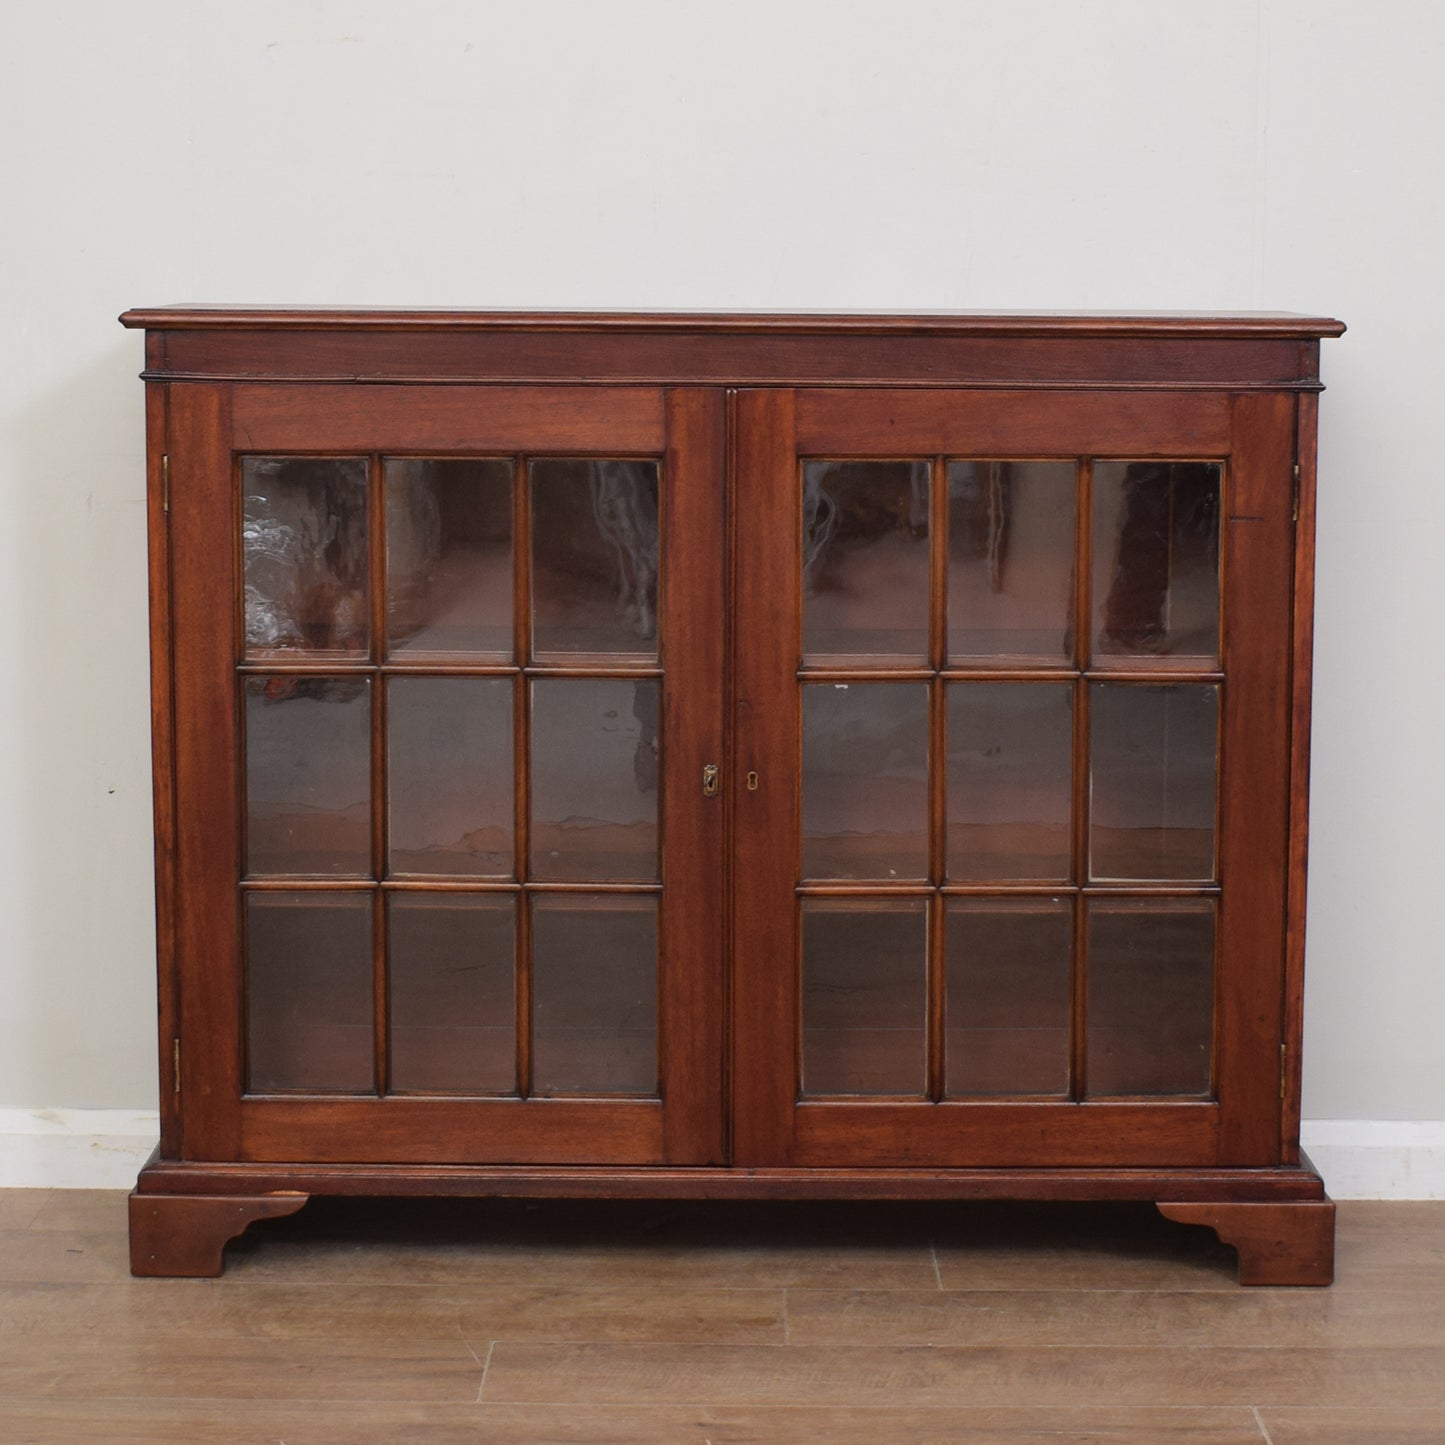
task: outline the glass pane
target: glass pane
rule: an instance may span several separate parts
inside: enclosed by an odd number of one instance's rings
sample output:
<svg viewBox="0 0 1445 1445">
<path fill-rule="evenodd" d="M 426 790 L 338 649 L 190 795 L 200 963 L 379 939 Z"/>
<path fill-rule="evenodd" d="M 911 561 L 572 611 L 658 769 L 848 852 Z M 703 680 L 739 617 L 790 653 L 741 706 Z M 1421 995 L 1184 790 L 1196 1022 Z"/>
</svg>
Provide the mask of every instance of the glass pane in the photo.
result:
<svg viewBox="0 0 1445 1445">
<path fill-rule="evenodd" d="M 393 1090 L 506 1094 L 515 1093 L 515 903 L 512 895 L 393 894 L 389 899 L 390 1084 Z"/>
<path fill-rule="evenodd" d="M 367 875 L 371 872 L 370 765 L 370 684 L 365 678 L 253 677 L 245 678 L 247 812 L 246 857 L 249 874 L 324 875 Z"/>
<path fill-rule="evenodd" d="M 312 891 L 249 893 L 246 900 L 247 1089 L 252 1093 L 292 1090 L 374 1093 L 372 903 L 369 893 L 329 893 Z"/>
<path fill-rule="evenodd" d="M 654 881 L 659 878 L 657 817 L 659 780 L 660 688 L 657 679 L 546 679 L 532 682 L 530 878 L 548 881 Z"/>
<path fill-rule="evenodd" d="M 1167 655 L 1216 658 L 1219 646 L 1219 553 L 1221 465 L 1214 462 L 1096 462 L 1095 467 L 1093 541 L 1094 653 L 1100 656 Z"/>
<path fill-rule="evenodd" d="M 949 519 L 948 627 L 950 659 L 957 661 L 1061 663 L 1072 657 L 1076 467 L 1072 461 L 953 461 L 948 465 Z"/>
<path fill-rule="evenodd" d="M 531 462 L 533 649 L 535 657 L 601 653 L 638 659 L 657 658 L 657 608 L 659 552 L 659 465 L 653 461 L 550 459 Z"/>
<path fill-rule="evenodd" d="M 1090 690 L 1091 777 L 1090 875 L 1095 881 L 1166 880 L 1212 881 L 1215 870 L 1216 766 L 1218 722 L 1218 687 L 1211 685 L 1149 685 L 1093 683 Z"/>
<path fill-rule="evenodd" d="M 803 635 L 805 656 L 811 660 L 844 656 L 923 661 L 929 649 L 929 507 L 930 467 L 927 461 L 839 462 L 812 461 L 803 463 Z"/>
<path fill-rule="evenodd" d="M 511 877 L 513 873 L 512 681 L 507 678 L 391 678 L 388 683 L 389 791 L 390 870 L 395 873 Z"/>
<path fill-rule="evenodd" d="M 1088 1002 L 1087 1089 L 1088 1095 L 1209 1095 L 1212 1085 L 1212 1066 L 1215 914 L 1212 899 L 1089 901 L 1087 985 Z"/>
<path fill-rule="evenodd" d="M 965 682 L 948 685 L 947 752 L 948 756 L 947 829 L 948 874 L 953 880 L 1067 880 L 1071 873 L 1072 755 L 1072 685 L 1061 684 Z"/>
<path fill-rule="evenodd" d="M 924 879 L 928 873 L 928 683 L 822 684 L 803 687 L 803 779 L 802 783 L 803 875 L 810 878 Z"/>
<path fill-rule="evenodd" d="M 367 460 L 363 459 L 248 457 L 241 461 L 246 650 L 248 655 L 298 652 L 364 656 L 368 650 Z"/>
<path fill-rule="evenodd" d="M 809 1095 L 847 1094 L 920 1096 L 925 1090 L 927 919 L 926 899 L 804 899 L 802 903 L 802 1091 Z"/>
<path fill-rule="evenodd" d="M 654 895 L 539 895 L 533 896 L 533 1093 L 538 1094 L 657 1094 L 657 901 Z"/>
<path fill-rule="evenodd" d="M 392 653 L 407 656 L 486 655 L 510 659 L 513 653 L 511 532 L 513 462 L 509 459 L 386 459 L 385 464 L 388 647 Z"/>
<path fill-rule="evenodd" d="M 1072 907 L 1066 899 L 950 899 L 946 909 L 946 1091 L 948 1095 L 1066 1095 L 1070 1085 Z"/>
</svg>

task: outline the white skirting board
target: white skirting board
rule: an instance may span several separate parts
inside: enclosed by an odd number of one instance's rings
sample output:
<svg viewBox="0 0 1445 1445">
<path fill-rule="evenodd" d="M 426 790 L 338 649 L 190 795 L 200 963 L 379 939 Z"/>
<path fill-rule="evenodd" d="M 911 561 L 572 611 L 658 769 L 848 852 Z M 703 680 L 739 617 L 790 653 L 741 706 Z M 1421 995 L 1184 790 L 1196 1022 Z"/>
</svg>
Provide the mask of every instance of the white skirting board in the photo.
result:
<svg viewBox="0 0 1445 1445">
<path fill-rule="evenodd" d="M 1301 1145 L 1334 1199 L 1445 1199 L 1445 1121 L 1306 1120 L 1301 1127 Z"/>
<path fill-rule="evenodd" d="M 145 1111 L 64 1109 L 34 1110 L 0 1108 L 0 1188 L 129 1188 L 157 1140 L 157 1114 Z M 1445 1121 L 1306 1120 L 1302 1132 L 1303 1146 L 1335 1199 L 1445 1199 Z"/>
<path fill-rule="evenodd" d="M 29 1110 L 0 1107 L 0 1188 L 113 1189 L 133 1187 L 138 1171 L 158 1142 L 158 1113 L 151 1111 L 80 1109 Z"/>
</svg>

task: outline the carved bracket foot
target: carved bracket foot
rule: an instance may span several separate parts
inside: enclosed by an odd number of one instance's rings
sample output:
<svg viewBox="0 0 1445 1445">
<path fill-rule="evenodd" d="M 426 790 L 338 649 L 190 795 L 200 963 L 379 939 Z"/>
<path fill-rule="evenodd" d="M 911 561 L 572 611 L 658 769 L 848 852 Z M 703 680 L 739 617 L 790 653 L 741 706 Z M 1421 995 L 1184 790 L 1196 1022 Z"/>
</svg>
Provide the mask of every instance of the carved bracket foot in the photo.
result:
<svg viewBox="0 0 1445 1445">
<path fill-rule="evenodd" d="M 1210 1227 L 1222 1242 L 1238 1249 L 1240 1285 L 1327 1286 L 1333 1281 L 1334 1271 L 1335 1204 L 1328 1200 L 1319 1201 L 1276 1203 L 1160 1203 L 1156 1206 L 1164 1217 L 1180 1223 Z"/>
<path fill-rule="evenodd" d="M 130 1272 L 136 1276 L 185 1277 L 213 1277 L 222 1274 L 224 1246 L 257 1220 L 284 1217 L 298 1212 L 310 1199 L 305 1193 L 282 1193 L 260 1196 L 151 1195 L 134 1192 L 129 1197 Z"/>
</svg>

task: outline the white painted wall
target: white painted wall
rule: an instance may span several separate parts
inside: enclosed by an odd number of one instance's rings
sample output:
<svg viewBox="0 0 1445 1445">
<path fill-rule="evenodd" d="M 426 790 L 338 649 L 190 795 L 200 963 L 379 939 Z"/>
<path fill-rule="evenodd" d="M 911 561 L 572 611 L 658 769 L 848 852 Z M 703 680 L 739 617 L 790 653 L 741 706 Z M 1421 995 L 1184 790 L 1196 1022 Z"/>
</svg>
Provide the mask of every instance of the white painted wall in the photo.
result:
<svg viewBox="0 0 1445 1445">
<path fill-rule="evenodd" d="M 1442 763 L 1445 366 L 1441 359 L 1445 9 L 1428 0 L 650 0 L 591 3 L 383 0 L 13 0 L 0 9 L 0 317 L 0 657 L 0 1107 L 138 1110 L 154 1105 L 140 340 L 113 323 L 124 306 L 186 300 L 501 306 L 1282 308 L 1339 314 L 1351 333 L 1325 348 L 1315 773 L 1305 1104 L 1314 1119 L 1445 1120 L 1445 967 L 1441 967 Z"/>
</svg>

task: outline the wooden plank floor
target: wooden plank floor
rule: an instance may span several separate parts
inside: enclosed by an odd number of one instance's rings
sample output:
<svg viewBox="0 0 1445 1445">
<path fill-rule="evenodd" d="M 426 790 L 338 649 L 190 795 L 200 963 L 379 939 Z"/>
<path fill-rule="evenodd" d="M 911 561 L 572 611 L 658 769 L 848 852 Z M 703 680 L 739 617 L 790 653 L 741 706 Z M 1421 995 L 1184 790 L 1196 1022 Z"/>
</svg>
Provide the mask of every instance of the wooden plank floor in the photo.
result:
<svg viewBox="0 0 1445 1445">
<path fill-rule="evenodd" d="M 827 1442 L 845 1445 L 1189 1441 L 1193 1445 L 1353 1445 L 1357 1442 L 1445 1443 L 1445 1204 L 1341 1204 L 1337 1284 L 1330 1290 L 1238 1289 L 1232 1255 L 1207 1232 L 1166 1224 L 1149 1207 L 316 1201 L 294 1218 L 260 1225 L 229 1249 L 227 1275 L 216 1281 L 131 1280 L 127 1272 L 123 1193 L 0 1190 L 0 1442 L 282 1442 L 286 1445 L 366 1445 L 401 1441 L 658 1445 Z"/>
</svg>

